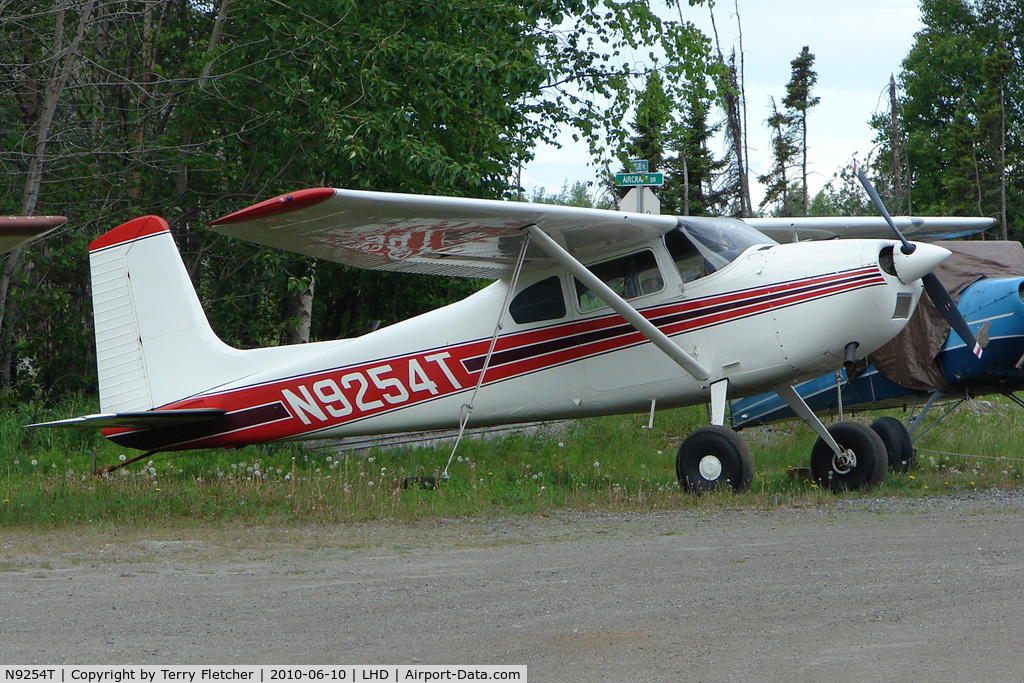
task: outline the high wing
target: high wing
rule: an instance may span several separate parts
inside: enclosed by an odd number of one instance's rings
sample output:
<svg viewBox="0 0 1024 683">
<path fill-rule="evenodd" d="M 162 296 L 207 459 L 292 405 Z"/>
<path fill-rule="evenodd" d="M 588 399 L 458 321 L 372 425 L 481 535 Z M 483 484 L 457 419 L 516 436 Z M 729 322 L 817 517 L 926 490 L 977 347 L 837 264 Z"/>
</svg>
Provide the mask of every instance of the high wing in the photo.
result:
<svg viewBox="0 0 1024 683">
<path fill-rule="evenodd" d="M 873 217 L 807 217 L 785 218 L 743 218 L 745 223 L 781 243 L 801 241 L 840 238 L 889 238 L 894 234 L 882 216 Z M 992 226 L 995 219 L 984 217 L 912 217 L 901 216 L 893 218 L 895 224 L 906 237 L 920 240 L 935 239 L 953 239 L 978 233 Z"/>
<path fill-rule="evenodd" d="M 40 237 L 63 225 L 67 222 L 67 218 L 62 216 L 0 216 L 0 254 L 9 252 L 35 238 Z"/>
<path fill-rule="evenodd" d="M 513 269 L 528 226 L 537 225 L 580 261 L 589 262 L 660 236 L 676 226 L 676 217 L 517 202 L 321 188 L 312 188 L 273 198 L 213 221 L 209 226 L 221 234 L 355 267 L 391 271 L 498 279 Z M 542 267 L 554 262 L 547 254 L 531 244 L 524 268 Z"/>
</svg>

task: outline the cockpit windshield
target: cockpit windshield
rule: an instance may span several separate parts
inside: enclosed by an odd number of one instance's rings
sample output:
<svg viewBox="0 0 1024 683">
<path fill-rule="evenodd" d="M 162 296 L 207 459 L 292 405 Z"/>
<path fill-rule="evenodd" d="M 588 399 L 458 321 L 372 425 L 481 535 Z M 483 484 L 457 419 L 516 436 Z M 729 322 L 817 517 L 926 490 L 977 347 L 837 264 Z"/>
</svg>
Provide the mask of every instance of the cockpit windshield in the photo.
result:
<svg viewBox="0 0 1024 683">
<path fill-rule="evenodd" d="M 678 227 L 698 250 L 712 271 L 720 269 L 730 263 L 751 246 L 768 244 L 775 245 L 775 241 L 739 220 L 735 219 L 685 217 L 678 220 Z"/>
</svg>

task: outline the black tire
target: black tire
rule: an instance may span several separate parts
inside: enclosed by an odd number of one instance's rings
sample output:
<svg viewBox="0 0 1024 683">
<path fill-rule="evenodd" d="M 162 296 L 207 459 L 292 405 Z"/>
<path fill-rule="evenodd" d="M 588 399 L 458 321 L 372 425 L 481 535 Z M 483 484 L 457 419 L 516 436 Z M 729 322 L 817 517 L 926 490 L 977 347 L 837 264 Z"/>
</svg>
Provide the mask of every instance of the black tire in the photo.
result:
<svg viewBox="0 0 1024 683">
<path fill-rule="evenodd" d="M 873 488 L 882 482 L 886 473 L 888 461 L 884 444 L 876 432 L 865 425 L 854 422 L 839 422 L 827 430 L 843 449 L 852 452 L 852 457 L 849 462 L 839 458 L 819 436 L 811 451 L 811 470 L 813 479 L 824 487 L 834 491 L 845 490 L 857 490 Z"/>
<path fill-rule="evenodd" d="M 896 472 L 905 473 L 912 469 L 915 457 L 915 452 L 909 432 L 901 421 L 884 415 L 871 424 L 871 429 L 879 435 L 886 449 L 889 470 Z"/>
<path fill-rule="evenodd" d="M 745 441 L 734 430 L 721 426 L 710 425 L 697 429 L 680 445 L 676 460 L 676 470 L 680 485 L 685 490 L 692 493 L 701 493 L 727 487 L 735 491 L 743 491 L 749 488 L 753 478 L 754 469 L 753 458 Z"/>
</svg>

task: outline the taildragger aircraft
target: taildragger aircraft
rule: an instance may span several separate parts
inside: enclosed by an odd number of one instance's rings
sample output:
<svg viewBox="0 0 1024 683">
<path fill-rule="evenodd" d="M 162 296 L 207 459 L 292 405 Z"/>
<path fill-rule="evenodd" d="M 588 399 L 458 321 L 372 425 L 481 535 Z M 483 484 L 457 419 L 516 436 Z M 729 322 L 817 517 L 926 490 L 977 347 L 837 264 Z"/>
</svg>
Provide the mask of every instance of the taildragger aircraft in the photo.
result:
<svg viewBox="0 0 1024 683">
<path fill-rule="evenodd" d="M 244 240 L 362 268 L 495 279 L 494 283 L 459 302 L 355 338 L 248 350 L 229 348 L 212 331 L 164 220 L 155 216 L 139 217 L 108 232 L 91 243 L 90 254 L 101 413 L 44 425 L 100 428 L 111 441 L 149 453 L 258 443 L 573 418 L 651 410 L 711 402 L 711 424 L 695 431 L 679 447 L 675 469 L 685 491 L 749 487 L 754 463 L 746 443 L 724 424 L 727 399 L 773 390 L 819 434 L 811 456 L 815 477 L 834 489 L 877 485 L 887 469 L 884 447 L 873 431 L 853 421 L 826 429 L 792 388 L 795 383 L 864 357 L 898 334 L 914 311 L 929 273 L 949 255 L 948 250 L 892 235 L 883 219 L 825 219 L 749 220 L 664 216 L 500 201 L 315 188 L 275 197 L 212 222 L 212 229 Z M 988 226 L 991 219 L 897 218 L 894 222 L 912 236 L 976 231 Z M 794 233 L 868 235 L 872 238 L 778 244 L 757 227 L 783 235 Z"/>
</svg>

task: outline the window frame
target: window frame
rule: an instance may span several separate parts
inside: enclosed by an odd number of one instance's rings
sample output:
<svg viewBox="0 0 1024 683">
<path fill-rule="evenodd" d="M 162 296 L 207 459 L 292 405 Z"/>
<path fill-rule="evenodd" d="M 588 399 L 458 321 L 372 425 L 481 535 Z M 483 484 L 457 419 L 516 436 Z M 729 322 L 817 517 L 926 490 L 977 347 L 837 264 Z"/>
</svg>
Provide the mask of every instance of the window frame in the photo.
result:
<svg viewBox="0 0 1024 683">
<path fill-rule="evenodd" d="M 666 277 L 666 270 L 658 253 L 659 249 L 649 245 L 642 248 L 585 266 L 606 285 L 610 282 L 594 271 L 617 261 L 624 261 L 641 256 L 646 253 L 650 255 L 652 264 L 657 272 L 661 283 L 658 289 L 633 295 L 627 297 L 624 292 L 615 291 L 625 300 L 630 301 L 658 295 L 667 291 L 669 283 Z M 582 315 L 589 315 L 598 311 L 605 311 L 610 308 L 607 303 L 602 300 L 581 282 L 570 274 L 571 280 L 570 288 L 575 306 L 576 312 Z M 580 296 L 589 292 L 597 298 L 600 304 L 592 308 L 583 308 Z M 623 287 L 623 290 L 628 290 L 628 285 Z M 585 288 L 581 293 L 580 287 Z M 617 289 L 612 286 L 613 292 Z M 649 270 L 640 272 L 651 272 Z"/>
</svg>

